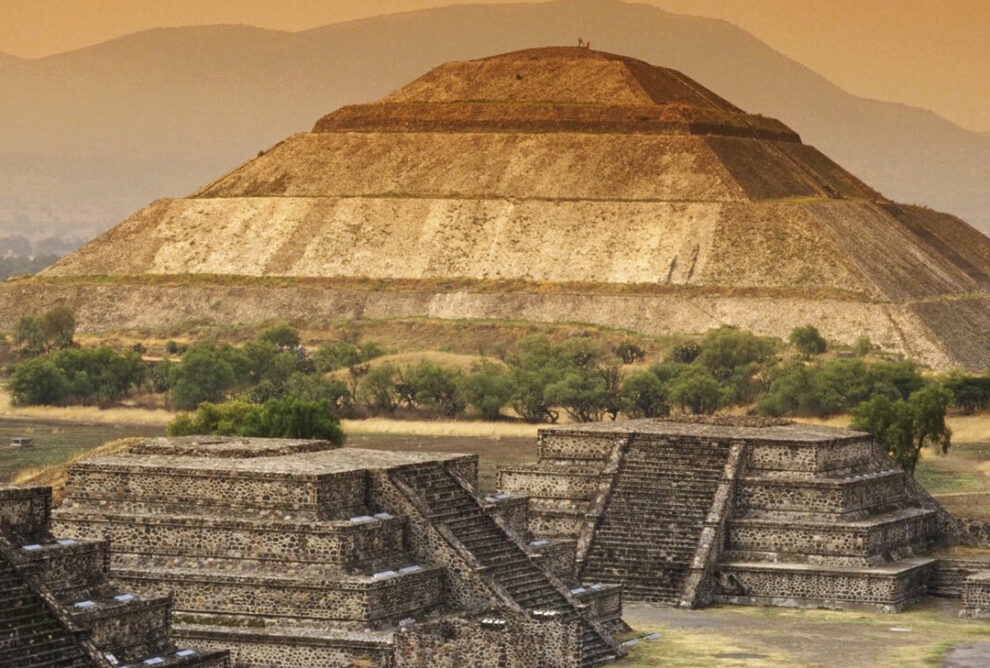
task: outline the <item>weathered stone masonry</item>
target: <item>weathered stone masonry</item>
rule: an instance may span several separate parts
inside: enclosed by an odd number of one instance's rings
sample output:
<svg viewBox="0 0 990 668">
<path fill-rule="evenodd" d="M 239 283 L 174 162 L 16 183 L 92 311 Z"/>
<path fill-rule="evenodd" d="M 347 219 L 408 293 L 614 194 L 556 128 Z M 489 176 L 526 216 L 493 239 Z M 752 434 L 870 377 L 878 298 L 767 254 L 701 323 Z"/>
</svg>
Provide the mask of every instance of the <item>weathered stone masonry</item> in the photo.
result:
<svg viewBox="0 0 990 668">
<path fill-rule="evenodd" d="M 925 593 L 936 562 L 923 554 L 945 527 L 930 497 L 924 498 L 868 436 L 847 430 L 777 421 L 714 418 L 710 421 L 645 420 L 541 429 L 537 464 L 503 468 L 498 479 L 502 490 L 530 497 L 530 527 L 536 536 L 575 544 L 575 578 L 623 584 L 629 598 L 693 607 L 711 602 L 900 610 Z"/>
<path fill-rule="evenodd" d="M 0 602 L 0 666 L 13 668 L 46 667 L 80 668 L 84 666 L 128 668 L 132 665 L 151 665 L 173 667 L 229 668 L 228 652 L 175 646 L 169 636 L 172 601 L 170 596 L 141 596 L 126 590 L 113 589 L 107 580 L 109 560 L 106 541 L 56 538 L 49 531 L 51 488 L 0 486 Z"/>
<path fill-rule="evenodd" d="M 521 534 L 527 523 L 526 504 L 521 499 L 478 497 L 476 456 L 384 452 L 335 447 L 326 442 L 209 438 L 147 440 L 124 454 L 78 463 L 70 469 L 66 501 L 55 514 L 56 527 L 68 536 L 111 538 L 110 569 L 117 583 L 152 596 L 172 592 L 176 614 L 176 637 L 197 647 L 230 649 L 235 666 L 279 667 L 364 665 L 390 667 L 456 664 L 459 653 L 475 642 L 477 666 L 578 668 L 598 665 L 624 653 L 607 631 L 620 625 L 621 598 L 616 587 L 579 588 L 557 579 L 543 563 L 560 568 L 560 557 L 548 559 Z"/>
</svg>

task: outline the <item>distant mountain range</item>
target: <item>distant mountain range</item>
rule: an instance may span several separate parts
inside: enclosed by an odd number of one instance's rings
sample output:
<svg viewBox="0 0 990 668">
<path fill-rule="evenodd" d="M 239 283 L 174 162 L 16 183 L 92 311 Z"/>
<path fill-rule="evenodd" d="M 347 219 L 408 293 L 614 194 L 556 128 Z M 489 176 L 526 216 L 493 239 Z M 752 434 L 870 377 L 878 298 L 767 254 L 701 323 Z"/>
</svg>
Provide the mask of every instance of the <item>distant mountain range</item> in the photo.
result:
<svg viewBox="0 0 990 668">
<path fill-rule="evenodd" d="M 240 26 L 210 26 L 146 31 L 75 51 L 35 60 L 0 58 L 0 87 L 5 93 L 0 109 L 0 233 L 89 235 L 108 227 L 153 198 L 184 195 L 292 132 L 308 130 L 321 115 L 343 104 L 375 99 L 442 61 L 479 57 L 533 46 L 576 43 L 579 36 L 591 40 L 594 48 L 628 55 L 680 70 L 749 111 L 778 117 L 838 162 L 892 199 L 948 211 L 985 230 L 990 230 L 990 135 L 967 131 L 926 110 L 854 97 L 734 26 L 723 21 L 672 14 L 650 6 L 609 0 L 564 0 L 543 4 L 455 6 L 343 23 L 293 34 Z"/>
</svg>

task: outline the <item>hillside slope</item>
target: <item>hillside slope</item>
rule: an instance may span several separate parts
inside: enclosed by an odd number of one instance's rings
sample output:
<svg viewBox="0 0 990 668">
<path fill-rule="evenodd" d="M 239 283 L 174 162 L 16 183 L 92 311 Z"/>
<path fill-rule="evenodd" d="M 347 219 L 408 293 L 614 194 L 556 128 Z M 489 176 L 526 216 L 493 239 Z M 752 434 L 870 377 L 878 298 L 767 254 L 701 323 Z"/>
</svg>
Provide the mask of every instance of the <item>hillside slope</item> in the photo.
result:
<svg viewBox="0 0 990 668">
<path fill-rule="evenodd" d="M 0 228 L 34 234 L 72 231 L 93 234 L 157 197 L 182 195 L 291 133 L 307 130 L 315 118 L 339 105 L 378 98 L 440 61 L 466 59 L 536 45 L 573 44 L 578 35 L 592 38 L 596 46 L 676 68 L 749 111 L 779 118 L 818 148 L 891 199 L 922 204 L 953 213 L 985 230 L 990 227 L 990 138 L 963 130 L 923 110 L 855 98 L 726 22 L 670 14 L 649 6 L 606 0 L 565 0 L 536 5 L 458 6 L 358 21 L 291 34 L 232 25 L 147 31 L 69 53 L 0 67 L 0 87 L 13 102 L 0 107 Z"/>
</svg>

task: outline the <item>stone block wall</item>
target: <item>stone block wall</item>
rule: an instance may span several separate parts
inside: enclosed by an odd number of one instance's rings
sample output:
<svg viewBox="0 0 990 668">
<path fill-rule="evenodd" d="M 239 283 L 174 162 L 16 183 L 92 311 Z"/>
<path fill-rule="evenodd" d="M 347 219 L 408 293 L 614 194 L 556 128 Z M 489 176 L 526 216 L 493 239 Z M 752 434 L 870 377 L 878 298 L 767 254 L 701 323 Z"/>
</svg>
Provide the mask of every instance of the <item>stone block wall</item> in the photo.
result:
<svg viewBox="0 0 990 668">
<path fill-rule="evenodd" d="M 280 629 L 277 633 L 260 629 L 182 625 L 174 634 L 178 641 L 208 650 L 229 650 L 232 667 L 296 668 L 307 667 L 394 668 L 392 634 L 383 632 L 376 635 L 365 633 L 341 631 L 325 631 L 321 634 L 309 633 L 305 630 Z"/>
<path fill-rule="evenodd" d="M 904 501 L 904 472 L 897 470 L 884 470 L 857 475 L 853 477 L 840 479 L 823 478 L 811 480 L 748 476 L 739 488 L 736 499 L 736 507 L 741 511 L 769 511 L 788 512 L 798 515 L 812 516 L 824 514 L 833 514 L 843 519 L 853 519 L 866 516 L 881 509 L 895 507 Z"/>
<path fill-rule="evenodd" d="M 395 635 L 395 668 L 462 668 L 469 666 L 477 668 L 580 668 L 580 655 L 574 649 L 580 646 L 578 622 L 538 621 L 515 615 L 506 615 L 494 612 L 489 615 L 473 616 L 469 618 L 447 617 L 402 628 Z"/>
<path fill-rule="evenodd" d="M 98 536 L 112 542 L 119 552 L 138 554 L 209 557 L 220 558 L 231 555 L 246 558 L 329 563 L 343 566 L 400 554 L 404 551 L 405 520 L 397 517 L 377 518 L 371 516 L 365 521 L 336 520 L 319 523 L 310 521 L 246 520 L 236 518 L 135 515 L 113 512 L 99 513 L 81 512 L 61 513 L 55 518 L 55 528 L 63 534 L 74 536 Z"/>
<path fill-rule="evenodd" d="M 115 590 L 108 580 L 108 545 L 103 541 L 56 538 L 42 519 L 50 516 L 51 488 L 3 488 L 0 494 L 14 500 L 6 510 L 5 520 L 17 528 L 0 538 L 0 598 L 18 602 L 4 626 L 14 639 L 22 634 L 17 623 L 24 625 L 23 637 L 29 641 L 22 647 L 5 640 L 5 656 L 19 666 L 95 666 L 107 668 L 129 662 L 203 668 L 229 668 L 229 656 L 224 652 L 205 652 L 177 648 L 170 637 L 171 601 L 169 595 L 144 597 Z"/>
<path fill-rule="evenodd" d="M 48 530 L 51 501 L 51 489 L 46 487 L 21 487 L 0 484 L 0 534 L 10 537 L 30 538 L 43 536 Z"/>
<path fill-rule="evenodd" d="M 990 571 L 982 571 L 967 577 L 964 583 L 962 599 L 963 605 L 962 615 L 971 617 L 990 618 Z"/>
<path fill-rule="evenodd" d="M 664 600 L 694 605 L 714 600 L 755 604 L 782 604 L 898 610 L 922 595 L 933 572 L 933 560 L 922 556 L 946 525 L 939 512 L 919 501 L 906 477 L 869 436 L 847 430 L 767 420 L 719 416 L 680 423 L 670 420 L 644 420 L 610 424 L 551 428 L 540 432 L 540 460 L 534 465 L 508 467 L 499 474 L 501 489 L 530 496 L 530 529 L 536 538 L 580 537 L 576 567 L 582 577 L 604 578 L 620 573 L 630 558 L 644 561 L 633 570 L 652 583 L 654 594 L 627 581 L 627 600 L 656 595 L 657 582 L 669 589 Z M 719 463 L 702 453 L 718 453 L 723 465 L 729 443 L 737 452 L 733 474 L 725 474 Z M 591 513 L 592 500 L 604 495 L 604 511 Z M 663 573 L 653 573 L 646 564 L 664 563 Z M 586 533 L 591 536 L 586 558 L 581 558 Z M 618 466 L 606 468 L 618 452 Z"/>
</svg>

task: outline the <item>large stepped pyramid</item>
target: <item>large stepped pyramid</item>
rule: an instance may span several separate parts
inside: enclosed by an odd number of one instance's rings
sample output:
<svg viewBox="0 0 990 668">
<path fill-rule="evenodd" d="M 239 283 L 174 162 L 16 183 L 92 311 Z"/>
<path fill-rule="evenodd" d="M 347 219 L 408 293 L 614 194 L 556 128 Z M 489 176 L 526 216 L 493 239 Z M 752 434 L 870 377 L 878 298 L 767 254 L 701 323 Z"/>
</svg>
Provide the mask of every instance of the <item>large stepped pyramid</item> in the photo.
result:
<svg viewBox="0 0 990 668">
<path fill-rule="evenodd" d="M 143 595 L 113 586 L 108 579 L 108 545 L 106 541 L 54 537 L 50 530 L 51 489 L 43 487 L 15 487 L 0 485 L 0 666 L 14 668 L 130 668 L 141 665 L 169 668 L 230 668 L 229 657 L 226 651 L 203 651 L 174 645 L 170 634 L 172 602 L 170 595 Z"/>
<path fill-rule="evenodd" d="M 29 303 L 36 309 L 61 300 L 75 307 L 82 328 L 156 327 L 174 321 L 174 316 L 243 322 L 275 317 L 323 320 L 420 316 L 594 323 L 656 334 L 677 330 L 697 333 L 725 323 L 780 337 L 802 322 L 814 322 L 829 339 L 851 343 L 860 335 L 941 368 L 961 365 L 982 370 L 990 359 L 990 240 L 955 217 L 888 201 L 776 120 L 744 112 L 680 72 L 589 49 L 553 47 L 442 65 L 378 102 L 341 108 L 185 198 L 157 201 L 32 280 L 5 284 L 0 291 L 0 313 L 11 320 Z"/>
<path fill-rule="evenodd" d="M 530 527 L 534 535 L 572 543 L 575 550 L 575 577 L 622 584 L 628 598 L 684 606 L 698 606 L 713 602 L 899 611 L 926 593 L 937 561 L 925 553 L 947 529 L 947 518 L 868 435 L 848 430 L 764 419 L 719 417 L 689 421 L 643 420 L 541 429 L 538 463 L 500 469 L 499 488 L 530 498 Z M 979 583 L 969 586 L 976 600 Z"/>
<path fill-rule="evenodd" d="M 524 500 L 477 496 L 477 456 L 392 452 L 342 448 L 320 441 L 194 437 L 148 440 L 122 454 L 76 463 L 69 470 L 65 502 L 53 515 L 59 533 L 80 540 L 97 538 L 110 540 L 109 569 L 115 583 L 151 598 L 169 593 L 176 619 L 173 637 L 198 647 L 229 650 L 237 668 L 360 665 L 400 668 L 427 665 L 458 665 L 460 655 L 477 651 L 477 665 L 593 667 L 625 654 L 608 629 L 619 613 L 603 604 L 615 599 L 615 590 L 575 592 L 545 567 L 542 557 L 527 542 Z"/>
</svg>

